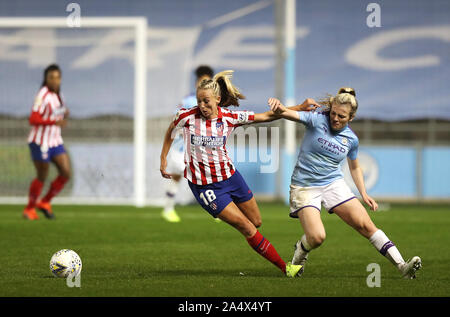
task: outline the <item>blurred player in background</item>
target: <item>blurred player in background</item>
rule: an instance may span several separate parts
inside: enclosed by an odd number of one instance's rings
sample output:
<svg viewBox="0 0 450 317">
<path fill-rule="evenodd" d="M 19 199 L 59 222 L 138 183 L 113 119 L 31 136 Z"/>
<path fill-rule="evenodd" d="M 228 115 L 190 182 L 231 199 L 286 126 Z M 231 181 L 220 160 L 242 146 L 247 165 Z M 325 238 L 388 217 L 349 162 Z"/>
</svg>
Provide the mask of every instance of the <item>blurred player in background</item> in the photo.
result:
<svg viewBox="0 0 450 317">
<path fill-rule="evenodd" d="M 181 220 L 175 209 L 175 203 L 176 195 L 178 191 L 184 170 L 185 166 L 184 159 L 184 147 L 182 134 L 182 130 L 180 128 L 173 142 L 167 158 L 167 172 L 171 174 L 173 177 L 166 182 L 166 189 L 165 193 L 166 199 L 165 205 L 162 213 L 162 217 L 169 222 L 180 222 Z M 202 65 L 197 67 L 195 71 L 196 80 L 195 85 L 195 89 L 201 81 L 213 79 L 214 71 L 209 65 Z M 184 98 L 179 108 L 189 109 L 197 106 L 196 90 Z"/>
<path fill-rule="evenodd" d="M 285 107 L 276 99 L 269 100 L 269 104 L 274 112 L 287 119 L 301 123 L 306 126 L 306 131 L 291 180 L 290 191 L 290 217 L 299 218 L 305 233 L 297 243 L 292 263 L 302 265 L 299 275 L 303 273 L 306 260 L 310 251 L 320 246 L 326 237 L 325 229 L 320 216 L 321 204 L 330 213 L 335 213 L 345 222 L 370 241 L 375 248 L 395 265 L 404 278 L 415 278 L 415 272 L 421 268 L 421 259 L 416 256 L 405 262 L 396 246 L 389 239 L 384 232 L 375 226 L 366 210 L 345 182 L 340 166 L 341 162 L 346 158 L 348 163 L 352 178 L 364 202 L 374 211 L 378 208 L 377 203 L 366 192 L 362 170 L 359 165 L 357 157 L 359 141 L 356 135 L 347 124 L 354 119 L 358 106 L 354 89 L 346 87 L 339 89 L 337 96 L 329 96 L 318 102 L 327 108 L 324 112 L 314 112 L 294 111 Z M 316 102 L 310 98 L 311 103 Z"/>
<path fill-rule="evenodd" d="M 31 153 L 31 157 L 36 170 L 37 176 L 31 183 L 29 190 L 28 203 L 23 212 L 23 216 L 27 219 L 31 220 L 35 220 L 39 218 L 36 212 L 35 207 L 42 211 L 46 217 L 50 219 L 54 218 L 50 202 L 63 188 L 69 179 L 71 174 L 70 162 L 69 157 L 65 150 L 61 133 L 61 128 L 66 125 L 66 119 L 69 114 L 68 108 L 64 104 L 60 91 L 61 83 L 61 71 L 57 64 L 52 64 L 45 68 L 43 82 L 41 88 L 36 96 L 30 117 L 29 122 L 32 127 L 28 138 L 28 142 Z M 47 193 L 39 202 L 38 199 L 40 195 L 48 174 L 50 162 L 54 163 L 58 171 L 58 176 L 53 180 Z"/>
<path fill-rule="evenodd" d="M 228 155 L 225 142 L 235 127 L 254 122 L 266 122 L 274 120 L 278 117 L 271 111 L 256 114 L 250 111 L 232 111 L 225 108 L 232 105 L 239 106 L 239 99 L 245 98 L 232 83 L 231 79 L 233 71 L 224 71 L 215 75 L 212 80 L 203 80 L 197 88 L 197 106 L 190 109 L 182 109 L 178 112 L 166 133 L 161 154 L 161 173 L 164 178 L 172 177 L 166 170 L 167 162 L 166 158 L 172 142 L 172 133 L 178 127 L 182 127 L 185 145 L 185 164 L 184 176 L 188 181 L 190 187 L 199 204 L 211 215 L 219 218 L 232 226 L 242 234 L 253 249 L 276 266 L 289 277 L 296 276 L 302 265 L 294 265 L 284 262 L 273 246 L 257 229 L 262 223 L 260 211 L 252 192 L 241 175 L 236 169 Z"/>
</svg>

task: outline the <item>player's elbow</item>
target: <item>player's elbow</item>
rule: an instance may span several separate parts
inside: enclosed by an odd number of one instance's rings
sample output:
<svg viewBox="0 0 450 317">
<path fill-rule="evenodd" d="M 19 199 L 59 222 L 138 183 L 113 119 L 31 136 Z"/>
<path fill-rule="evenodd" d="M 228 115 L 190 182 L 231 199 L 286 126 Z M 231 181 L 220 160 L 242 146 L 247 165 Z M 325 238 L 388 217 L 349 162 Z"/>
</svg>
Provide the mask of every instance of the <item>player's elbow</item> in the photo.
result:
<svg viewBox="0 0 450 317">
<path fill-rule="evenodd" d="M 36 125 L 36 121 L 34 117 L 35 116 L 30 116 L 29 120 L 27 121 L 29 121 L 29 125 Z"/>
<path fill-rule="evenodd" d="M 32 125 L 38 125 L 40 120 L 40 115 L 38 113 L 34 112 L 30 115 L 29 120 L 29 124 Z"/>
</svg>

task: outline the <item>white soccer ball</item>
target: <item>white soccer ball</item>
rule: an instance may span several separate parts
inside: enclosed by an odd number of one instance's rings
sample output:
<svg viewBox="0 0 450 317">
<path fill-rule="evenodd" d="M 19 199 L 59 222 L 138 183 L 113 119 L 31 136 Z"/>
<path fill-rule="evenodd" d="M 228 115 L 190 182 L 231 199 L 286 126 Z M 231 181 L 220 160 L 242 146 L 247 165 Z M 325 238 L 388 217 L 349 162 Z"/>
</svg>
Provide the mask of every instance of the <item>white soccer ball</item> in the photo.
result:
<svg viewBox="0 0 450 317">
<path fill-rule="evenodd" d="M 62 249 L 53 255 L 50 261 L 50 269 L 53 274 L 57 277 L 64 278 L 70 277 L 72 278 L 77 276 L 81 273 L 82 265 L 81 259 L 78 254 L 74 251 L 69 249 Z"/>
</svg>

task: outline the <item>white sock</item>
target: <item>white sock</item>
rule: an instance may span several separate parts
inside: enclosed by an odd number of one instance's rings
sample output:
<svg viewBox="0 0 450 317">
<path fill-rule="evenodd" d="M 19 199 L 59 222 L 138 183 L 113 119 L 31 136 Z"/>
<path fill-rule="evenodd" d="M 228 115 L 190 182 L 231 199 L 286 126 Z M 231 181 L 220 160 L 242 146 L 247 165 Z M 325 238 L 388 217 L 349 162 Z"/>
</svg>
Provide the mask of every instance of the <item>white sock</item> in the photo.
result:
<svg viewBox="0 0 450 317">
<path fill-rule="evenodd" d="M 302 251 L 306 253 L 307 253 L 313 249 L 313 247 L 311 247 L 306 238 L 306 235 L 304 234 L 301 239 L 301 241 L 300 239 L 301 243 Z"/>
<path fill-rule="evenodd" d="M 300 261 L 304 260 L 307 256 L 310 250 L 312 250 L 312 248 L 307 241 L 305 236 L 304 234 L 300 240 L 300 249 L 296 251 L 298 255 L 298 260 Z"/>
<path fill-rule="evenodd" d="M 383 231 L 379 229 L 368 239 L 376 249 L 383 255 L 387 258 L 398 268 L 405 262 L 401 255 L 399 251 L 392 241 L 390 241 Z"/>
<path fill-rule="evenodd" d="M 166 191 L 165 196 L 166 194 L 166 200 L 164 208 L 164 212 L 168 212 L 174 209 L 175 205 L 175 201 L 177 190 L 178 192 L 179 183 L 171 179 L 170 179 L 166 187 Z"/>
</svg>

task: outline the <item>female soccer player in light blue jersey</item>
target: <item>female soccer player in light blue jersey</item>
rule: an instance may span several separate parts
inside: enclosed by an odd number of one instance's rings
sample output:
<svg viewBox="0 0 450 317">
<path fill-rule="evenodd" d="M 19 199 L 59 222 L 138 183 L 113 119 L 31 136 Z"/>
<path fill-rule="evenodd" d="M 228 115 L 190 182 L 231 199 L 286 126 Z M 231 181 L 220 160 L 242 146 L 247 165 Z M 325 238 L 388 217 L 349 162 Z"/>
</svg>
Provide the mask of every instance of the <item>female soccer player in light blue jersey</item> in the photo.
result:
<svg viewBox="0 0 450 317">
<path fill-rule="evenodd" d="M 421 259 L 417 256 L 405 262 L 396 246 L 389 239 L 383 231 L 377 228 L 370 218 L 366 210 L 344 181 L 340 165 L 346 157 L 352 177 L 364 202 L 374 211 L 378 208 L 377 202 L 367 194 L 364 183 L 363 174 L 357 159 L 358 147 L 358 138 L 347 124 L 354 119 L 358 106 L 355 91 L 351 88 L 341 88 L 336 96 L 332 96 L 318 102 L 327 109 L 322 112 L 317 111 L 313 112 L 297 111 L 284 107 L 278 100 L 273 98 L 269 99 L 271 110 L 283 118 L 302 123 L 306 126 L 306 131 L 291 179 L 290 192 L 290 217 L 299 218 L 305 233 L 297 243 L 292 263 L 304 266 L 299 274 L 303 273 L 305 263 L 311 250 L 320 246 L 325 238 L 325 230 L 320 216 L 321 204 L 330 213 L 334 213 L 369 240 L 377 250 L 394 264 L 405 278 L 415 278 L 416 271 L 421 268 Z M 305 101 L 316 104 L 312 98 Z"/>
</svg>

